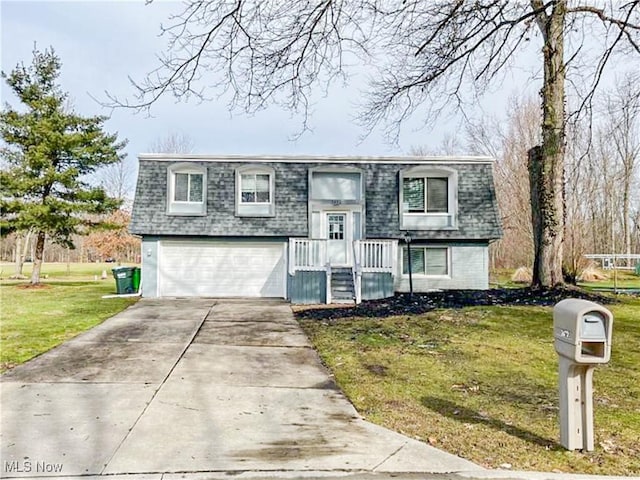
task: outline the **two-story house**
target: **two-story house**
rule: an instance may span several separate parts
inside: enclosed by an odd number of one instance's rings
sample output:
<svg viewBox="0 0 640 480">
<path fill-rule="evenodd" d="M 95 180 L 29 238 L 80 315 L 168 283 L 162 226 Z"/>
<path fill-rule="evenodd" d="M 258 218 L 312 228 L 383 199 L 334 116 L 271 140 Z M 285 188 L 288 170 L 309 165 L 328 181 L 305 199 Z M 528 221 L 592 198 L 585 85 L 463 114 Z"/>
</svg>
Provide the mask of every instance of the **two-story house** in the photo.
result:
<svg viewBox="0 0 640 480">
<path fill-rule="evenodd" d="M 415 292 L 437 289 L 488 289 L 488 244 L 502 235 L 492 176 L 492 159 L 485 157 L 319 157 L 297 156 L 227 156 L 144 154 L 139 156 L 139 172 L 130 231 L 142 237 L 142 295 L 146 297 L 198 296 L 209 297 L 280 297 L 296 303 L 326 303 L 381 298 L 409 290 L 410 277 Z"/>
</svg>

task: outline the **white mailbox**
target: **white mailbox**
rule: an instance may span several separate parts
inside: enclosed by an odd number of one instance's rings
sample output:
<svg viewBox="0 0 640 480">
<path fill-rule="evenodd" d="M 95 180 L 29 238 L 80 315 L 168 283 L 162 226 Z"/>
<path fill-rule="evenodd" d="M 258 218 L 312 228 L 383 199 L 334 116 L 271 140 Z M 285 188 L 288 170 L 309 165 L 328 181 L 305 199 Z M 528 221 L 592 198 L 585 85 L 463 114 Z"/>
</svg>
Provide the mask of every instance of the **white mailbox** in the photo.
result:
<svg viewBox="0 0 640 480">
<path fill-rule="evenodd" d="M 565 299 L 556 304 L 553 311 L 554 339 L 555 349 L 559 356 L 559 398 L 560 436 L 561 444 L 570 450 L 580 449 L 590 451 L 594 450 L 593 404 L 593 389 L 592 382 L 593 372 L 597 364 L 608 363 L 611 353 L 613 317 L 609 310 L 593 302 L 580 299 Z"/>
<path fill-rule="evenodd" d="M 583 364 L 593 364 L 606 363 L 610 361 L 613 317 L 609 310 L 593 302 L 580 299 L 565 299 L 556 304 L 553 311 L 555 347 L 558 354 L 576 363 Z"/>
</svg>

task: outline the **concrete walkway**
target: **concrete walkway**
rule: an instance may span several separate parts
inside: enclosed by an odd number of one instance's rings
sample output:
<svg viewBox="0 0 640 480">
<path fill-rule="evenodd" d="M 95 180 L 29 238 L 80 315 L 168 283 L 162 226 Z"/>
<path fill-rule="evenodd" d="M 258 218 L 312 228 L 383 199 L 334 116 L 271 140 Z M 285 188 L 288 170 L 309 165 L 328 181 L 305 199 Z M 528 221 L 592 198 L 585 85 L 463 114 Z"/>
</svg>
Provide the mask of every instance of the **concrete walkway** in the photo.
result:
<svg viewBox="0 0 640 480">
<path fill-rule="evenodd" d="M 148 480 L 239 478 L 417 478 L 569 478 L 550 474 L 487 471 L 472 463 L 363 420 L 333 382 L 285 303 L 260 301 L 218 301 L 198 299 L 144 300 L 95 328 L 1 377 L 1 477 L 86 476 Z"/>
</svg>

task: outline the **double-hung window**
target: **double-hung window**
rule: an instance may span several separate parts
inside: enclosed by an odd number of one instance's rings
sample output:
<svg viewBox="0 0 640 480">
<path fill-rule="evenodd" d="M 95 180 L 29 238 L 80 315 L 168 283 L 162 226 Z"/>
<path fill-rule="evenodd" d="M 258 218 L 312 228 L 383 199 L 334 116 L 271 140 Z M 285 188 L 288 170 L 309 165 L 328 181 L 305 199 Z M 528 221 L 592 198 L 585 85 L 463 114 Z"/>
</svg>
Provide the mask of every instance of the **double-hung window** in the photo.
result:
<svg viewBox="0 0 640 480">
<path fill-rule="evenodd" d="M 456 228 L 457 194 L 457 173 L 453 170 L 443 168 L 417 167 L 401 172 L 400 177 L 400 201 L 401 229 L 412 230 L 422 230 L 448 228 Z"/>
<path fill-rule="evenodd" d="M 173 202 L 195 202 L 199 203 L 203 201 L 203 173 L 184 173 L 176 172 L 174 176 L 174 195 Z"/>
<path fill-rule="evenodd" d="M 257 166 L 249 165 L 236 169 L 236 216 L 263 217 L 275 216 L 274 186 L 275 188 L 275 172 L 272 167 L 264 165 Z"/>
<path fill-rule="evenodd" d="M 449 249 L 446 247 L 437 247 L 411 246 L 411 271 L 412 275 L 437 276 L 446 276 L 450 275 L 449 263 Z M 403 274 L 409 275 L 409 253 L 406 247 L 403 250 Z"/>
<path fill-rule="evenodd" d="M 168 187 L 167 196 L 167 213 L 173 215 L 202 215 L 206 214 L 206 200 L 207 180 L 206 167 L 196 164 L 183 163 L 170 166 L 168 170 L 168 176 L 167 183 Z"/>
<path fill-rule="evenodd" d="M 268 204 L 271 200 L 271 188 L 270 175 L 263 173 L 245 173 L 240 174 L 241 192 L 240 201 L 244 204 Z"/>
<path fill-rule="evenodd" d="M 444 213 L 448 212 L 449 205 L 448 192 L 448 177 L 410 177 L 403 180 L 403 194 L 407 212 L 412 213 Z"/>
</svg>

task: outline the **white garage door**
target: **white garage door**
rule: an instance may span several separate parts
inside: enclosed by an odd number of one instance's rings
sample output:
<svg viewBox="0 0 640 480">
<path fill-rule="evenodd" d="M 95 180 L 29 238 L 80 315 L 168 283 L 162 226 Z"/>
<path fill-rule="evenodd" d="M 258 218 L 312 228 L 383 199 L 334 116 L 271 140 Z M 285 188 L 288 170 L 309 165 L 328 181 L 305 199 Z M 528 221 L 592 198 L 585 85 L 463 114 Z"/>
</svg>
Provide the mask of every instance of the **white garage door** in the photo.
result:
<svg viewBox="0 0 640 480">
<path fill-rule="evenodd" d="M 286 267 L 283 243 L 235 243 L 223 244 L 219 243 L 190 241 L 176 242 L 163 241 L 160 245 L 159 258 L 159 296 L 243 297 L 285 297 Z"/>
</svg>

